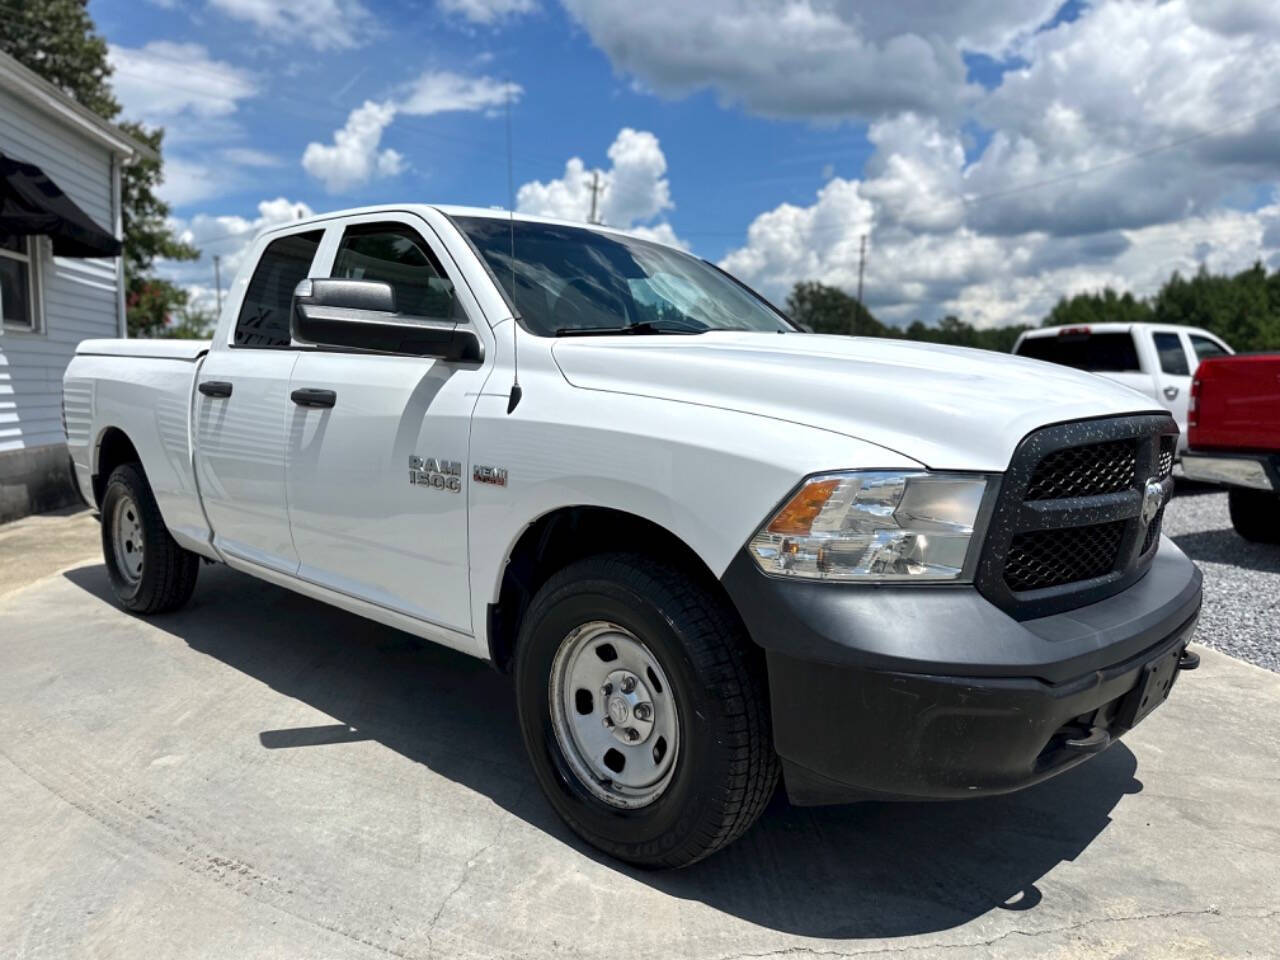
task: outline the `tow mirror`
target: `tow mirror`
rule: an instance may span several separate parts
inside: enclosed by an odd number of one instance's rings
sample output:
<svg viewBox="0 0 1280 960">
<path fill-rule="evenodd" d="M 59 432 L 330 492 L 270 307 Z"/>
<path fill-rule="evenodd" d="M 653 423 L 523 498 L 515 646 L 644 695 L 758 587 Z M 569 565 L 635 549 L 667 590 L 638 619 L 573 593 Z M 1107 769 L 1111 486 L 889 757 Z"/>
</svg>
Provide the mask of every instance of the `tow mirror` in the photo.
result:
<svg viewBox="0 0 1280 960">
<path fill-rule="evenodd" d="M 296 341 L 321 347 L 352 349 L 428 357 L 464 362 L 479 362 L 483 357 L 483 344 L 463 315 L 452 292 L 448 291 L 447 317 L 430 317 L 398 313 L 395 292 L 390 284 L 382 281 L 347 279 L 305 279 L 295 287 L 291 316 L 291 334 Z"/>
</svg>

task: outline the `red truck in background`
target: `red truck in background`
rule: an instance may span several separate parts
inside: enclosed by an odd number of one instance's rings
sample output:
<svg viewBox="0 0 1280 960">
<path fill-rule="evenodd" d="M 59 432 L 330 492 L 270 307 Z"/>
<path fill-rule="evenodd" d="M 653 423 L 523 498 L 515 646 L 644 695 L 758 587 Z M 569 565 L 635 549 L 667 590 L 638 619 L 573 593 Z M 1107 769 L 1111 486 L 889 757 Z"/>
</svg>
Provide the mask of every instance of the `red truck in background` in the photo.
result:
<svg viewBox="0 0 1280 960">
<path fill-rule="evenodd" d="M 1188 425 L 1188 451 L 1181 460 L 1186 478 L 1225 485 L 1229 491 L 1229 505 L 1233 527 L 1244 538 L 1259 542 L 1280 543 L 1280 353 L 1226 356 L 1205 359 L 1198 368 L 1192 383 Z"/>
</svg>

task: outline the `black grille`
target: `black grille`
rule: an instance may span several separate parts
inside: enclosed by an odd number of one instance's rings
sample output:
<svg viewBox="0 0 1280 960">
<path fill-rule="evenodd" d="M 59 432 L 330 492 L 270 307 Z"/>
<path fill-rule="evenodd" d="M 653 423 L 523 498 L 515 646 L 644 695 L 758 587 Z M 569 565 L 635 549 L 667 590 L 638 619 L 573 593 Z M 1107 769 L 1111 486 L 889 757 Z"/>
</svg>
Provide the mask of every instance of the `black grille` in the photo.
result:
<svg viewBox="0 0 1280 960">
<path fill-rule="evenodd" d="M 1124 521 L 1098 525 L 1018 534 L 1011 544 L 1005 564 L 1005 579 L 1011 590 L 1022 591 L 1045 588 L 1099 577 L 1113 571 L 1124 530 Z"/>
<path fill-rule="evenodd" d="M 1158 463 L 1158 475 L 1162 479 L 1170 475 L 1172 471 L 1176 438 L 1169 436 L 1163 436 L 1161 442 Z"/>
<path fill-rule="evenodd" d="M 1050 454 L 1040 461 L 1028 485 L 1024 499 L 1030 501 L 1076 497 L 1113 493 L 1131 488 L 1135 481 L 1137 458 L 1137 445 L 1135 440 L 1127 439 L 1065 448 Z"/>
<path fill-rule="evenodd" d="M 1152 561 L 1159 536 L 1160 516 L 1148 526 L 1141 517 L 1148 483 L 1159 479 L 1168 494 L 1177 427 L 1168 415 L 1137 415 L 1062 423 L 1028 433 L 1016 449 L 999 487 L 975 577 L 975 585 L 989 600 L 1019 619 L 1044 616 L 1095 602 L 1126 588 L 1144 574 Z"/>
</svg>

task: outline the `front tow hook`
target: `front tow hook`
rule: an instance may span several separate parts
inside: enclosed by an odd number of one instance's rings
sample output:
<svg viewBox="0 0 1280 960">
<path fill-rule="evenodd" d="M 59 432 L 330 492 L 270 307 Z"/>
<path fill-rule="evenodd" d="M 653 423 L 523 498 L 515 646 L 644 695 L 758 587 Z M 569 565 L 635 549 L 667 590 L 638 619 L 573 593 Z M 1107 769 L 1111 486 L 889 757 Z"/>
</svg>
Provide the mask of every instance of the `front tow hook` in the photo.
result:
<svg viewBox="0 0 1280 960">
<path fill-rule="evenodd" d="M 1184 650 L 1178 662 L 1178 669 L 1181 671 L 1189 671 L 1197 669 L 1200 665 L 1200 658 L 1199 654 L 1188 650 Z"/>
<path fill-rule="evenodd" d="M 1111 743 L 1111 737 L 1108 731 L 1100 727 L 1094 726 L 1084 736 L 1070 738 L 1064 741 L 1064 748 L 1078 753 L 1089 754 L 1099 753 L 1106 749 Z"/>
</svg>

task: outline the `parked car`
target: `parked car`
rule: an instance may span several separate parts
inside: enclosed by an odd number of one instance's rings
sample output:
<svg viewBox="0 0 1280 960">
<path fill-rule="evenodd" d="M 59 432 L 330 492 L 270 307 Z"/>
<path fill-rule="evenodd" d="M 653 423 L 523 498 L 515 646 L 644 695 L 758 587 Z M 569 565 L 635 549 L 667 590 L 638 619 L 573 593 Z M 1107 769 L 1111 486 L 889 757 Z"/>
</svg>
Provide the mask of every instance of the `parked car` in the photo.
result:
<svg viewBox="0 0 1280 960">
<path fill-rule="evenodd" d="M 1205 360 L 1193 381 L 1189 420 L 1189 452 L 1183 456 L 1183 471 L 1188 478 L 1227 486 L 1229 493 L 1229 507 L 1233 528 L 1248 540 L 1280 544 L 1280 354 L 1253 354 Z"/>
<path fill-rule="evenodd" d="M 1014 354 L 1061 364 L 1094 373 L 1136 389 L 1170 411 L 1180 428 L 1178 455 L 1186 448 L 1187 413 L 1191 379 L 1199 363 L 1206 358 L 1233 354 L 1232 349 L 1217 336 L 1201 328 L 1147 324 L 1103 323 L 1084 326 L 1060 326 L 1028 330 L 1020 336 L 1013 349 Z"/>
<path fill-rule="evenodd" d="M 213 561 L 489 661 L 514 675 L 517 715 L 536 778 L 555 809 L 588 843 L 645 867 L 687 865 L 742 835 L 770 800 L 780 771 L 793 802 L 974 797 L 1026 787 L 1093 757 L 1155 709 L 1196 656 L 1187 650 L 1201 604 L 1201 573 L 1160 531 L 1177 433 L 1175 420 L 1131 391 L 1070 369 L 983 351 L 802 333 L 760 297 L 706 261 L 619 231 L 470 209 L 408 205 L 313 217 L 266 231 L 252 245 L 210 342 L 85 341 L 65 374 L 66 426 L 79 487 L 101 514 L 106 575 L 124 608 L 149 615 L 181 607 L 192 594 L 201 560 Z"/>
</svg>

